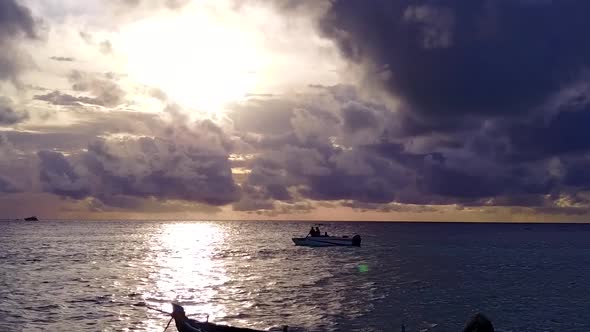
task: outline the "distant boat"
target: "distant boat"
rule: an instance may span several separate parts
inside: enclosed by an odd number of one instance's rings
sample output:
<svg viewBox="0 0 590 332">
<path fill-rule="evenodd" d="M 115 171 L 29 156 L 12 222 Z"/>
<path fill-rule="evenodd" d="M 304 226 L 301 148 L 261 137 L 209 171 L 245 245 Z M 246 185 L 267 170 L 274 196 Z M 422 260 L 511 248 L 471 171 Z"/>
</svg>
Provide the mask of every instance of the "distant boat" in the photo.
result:
<svg viewBox="0 0 590 332">
<path fill-rule="evenodd" d="M 330 236 L 326 233 L 322 235 L 317 226 L 314 231 L 313 227 L 309 234 L 305 237 L 293 238 L 292 239 L 296 246 L 322 247 L 335 246 L 354 246 L 361 247 L 361 239 L 360 235 L 355 235 L 351 238 L 347 236 L 338 237 L 336 236 Z"/>
<path fill-rule="evenodd" d="M 36 216 L 32 216 L 30 217 L 24 218 L 24 221 L 39 221 L 39 220 Z"/>
<path fill-rule="evenodd" d="M 302 238 L 292 238 L 292 240 L 295 244 L 297 246 L 322 247 L 335 246 L 352 246 L 361 247 L 361 239 L 360 235 L 356 235 L 351 238 L 347 236 L 338 237 L 330 236 L 309 236 Z"/>
<path fill-rule="evenodd" d="M 189 319 L 186 315 L 183 307 L 176 304 L 172 304 L 173 308 L 172 316 L 175 322 L 176 327 L 179 332 L 262 332 L 264 331 L 245 328 L 232 327 L 225 325 L 220 325 L 207 322 L 202 322 L 195 320 Z M 289 329 L 285 326 L 282 330 L 285 332 Z"/>
</svg>

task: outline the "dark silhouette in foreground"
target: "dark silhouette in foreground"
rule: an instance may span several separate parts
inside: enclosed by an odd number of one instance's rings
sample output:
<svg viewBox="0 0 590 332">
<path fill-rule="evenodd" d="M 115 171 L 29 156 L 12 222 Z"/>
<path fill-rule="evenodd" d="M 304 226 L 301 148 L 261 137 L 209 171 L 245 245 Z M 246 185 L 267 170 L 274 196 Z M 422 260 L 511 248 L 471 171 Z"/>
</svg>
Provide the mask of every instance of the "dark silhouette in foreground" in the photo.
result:
<svg viewBox="0 0 590 332">
<path fill-rule="evenodd" d="M 176 327 L 179 332 L 262 332 L 264 331 L 245 328 L 240 328 L 223 325 L 220 325 L 207 322 L 200 322 L 195 320 L 189 319 L 186 315 L 184 310 L 182 306 L 173 303 L 173 311 L 171 315 L 175 322 Z M 282 331 L 286 331 L 289 329 L 285 326 Z"/>
<path fill-rule="evenodd" d="M 491 322 L 487 317 L 480 313 L 476 313 L 470 320 L 466 322 L 463 332 L 494 332 L 493 326 Z M 402 324 L 401 329 L 402 332 L 406 332 L 405 325 L 406 324 Z"/>
<path fill-rule="evenodd" d="M 477 313 L 467 322 L 463 332 L 494 332 L 493 326 L 491 322 L 487 317 L 480 313 Z"/>
<path fill-rule="evenodd" d="M 166 331 L 173 319 L 174 321 L 178 332 L 262 332 L 264 331 L 254 329 L 233 327 L 225 325 L 221 325 L 208 322 L 208 317 L 207 315 L 207 321 L 202 322 L 188 318 L 182 306 L 173 303 L 173 312 L 170 313 L 148 306 L 144 303 L 138 305 L 144 306 L 157 311 L 168 314 L 172 317 L 168 323 L 164 331 Z M 468 320 L 462 332 L 494 332 L 493 326 L 490 320 L 484 315 L 480 313 L 476 313 L 470 320 Z M 405 325 L 402 323 L 401 330 L 402 332 L 406 332 Z M 287 332 L 288 330 L 288 326 L 283 326 L 282 331 Z"/>
<path fill-rule="evenodd" d="M 308 234 L 308 236 L 312 236 L 313 237 L 317 236 L 317 234 L 313 226 L 312 226 Z"/>
</svg>

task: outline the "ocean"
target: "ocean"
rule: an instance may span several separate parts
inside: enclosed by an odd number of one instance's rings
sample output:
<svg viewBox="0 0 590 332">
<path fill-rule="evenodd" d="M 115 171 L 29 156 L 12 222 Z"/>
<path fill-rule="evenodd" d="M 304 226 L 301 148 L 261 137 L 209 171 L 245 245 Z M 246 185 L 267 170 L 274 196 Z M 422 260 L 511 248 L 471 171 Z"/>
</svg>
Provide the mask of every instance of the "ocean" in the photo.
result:
<svg viewBox="0 0 590 332">
<path fill-rule="evenodd" d="M 312 223 L 300 222 L 201 221 L 197 222 L 149 221 L 42 221 L 40 222 L 0 222 L 0 331 L 163 331 L 169 317 L 140 305 L 144 303 L 168 311 L 171 301 L 177 302 L 196 318 L 238 326 L 266 329 L 288 325 L 292 331 L 401 331 L 402 322 L 408 331 L 461 331 L 466 321 L 476 312 L 482 312 L 492 320 L 496 331 L 590 331 L 588 312 L 590 308 L 590 225 L 572 224 L 532 224 L 382 223 L 347 222 L 323 223 L 322 230 L 337 235 L 362 235 L 362 247 L 307 248 L 294 246 L 290 237 L 306 235 Z"/>
</svg>

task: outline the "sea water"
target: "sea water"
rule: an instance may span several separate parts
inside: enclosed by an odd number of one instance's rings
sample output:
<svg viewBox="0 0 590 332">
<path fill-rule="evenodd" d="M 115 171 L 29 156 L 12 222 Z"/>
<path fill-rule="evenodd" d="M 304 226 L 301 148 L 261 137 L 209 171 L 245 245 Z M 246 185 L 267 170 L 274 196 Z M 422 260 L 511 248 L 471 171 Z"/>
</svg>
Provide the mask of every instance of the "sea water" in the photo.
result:
<svg viewBox="0 0 590 332">
<path fill-rule="evenodd" d="M 41 221 L 41 222 L 0 222 L 0 331 L 162 331 L 169 317 L 141 305 L 145 304 L 168 311 L 172 301 L 182 304 L 194 318 L 238 326 L 265 329 L 287 325 L 294 331 L 401 331 L 400 326 L 405 323 L 406 331 L 461 331 L 466 320 L 475 312 L 482 312 L 491 319 L 497 331 L 590 331 L 590 225 L 382 223 L 341 222 L 322 225 L 321 229 L 335 235 L 362 235 L 362 247 L 307 248 L 294 246 L 290 237 L 306 235 L 313 223 L 298 222 L 132 221 Z"/>
</svg>

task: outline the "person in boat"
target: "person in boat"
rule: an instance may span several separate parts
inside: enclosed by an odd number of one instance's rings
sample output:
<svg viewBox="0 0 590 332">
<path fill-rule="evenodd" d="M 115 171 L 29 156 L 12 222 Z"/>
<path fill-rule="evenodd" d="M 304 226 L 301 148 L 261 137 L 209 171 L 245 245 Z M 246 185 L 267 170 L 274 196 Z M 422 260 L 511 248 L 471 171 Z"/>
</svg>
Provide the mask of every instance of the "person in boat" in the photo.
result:
<svg viewBox="0 0 590 332">
<path fill-rule="evenodd" d="M 313 226 L 312 226 L 310 230 L 308 235 L 313 237 L 316 236 L 316 231 Z"/>
<path fill-rule="evenodd" d="M 328 237 L 328 235 L 326 231 L 324 235 L 326 237 Z"/>
<path fill-rule="evenodd" d="M 321 235 L 321 231 L 320 233 L 319 227 L 316 226 L 315 231 L 316 236 L 320 237 Z"/>
</svg>

